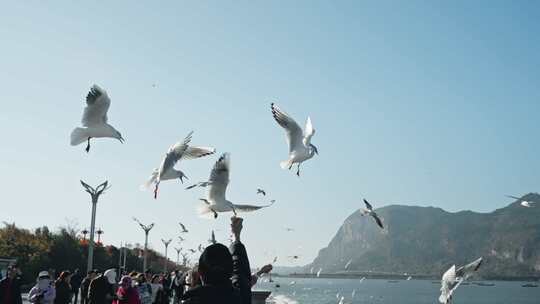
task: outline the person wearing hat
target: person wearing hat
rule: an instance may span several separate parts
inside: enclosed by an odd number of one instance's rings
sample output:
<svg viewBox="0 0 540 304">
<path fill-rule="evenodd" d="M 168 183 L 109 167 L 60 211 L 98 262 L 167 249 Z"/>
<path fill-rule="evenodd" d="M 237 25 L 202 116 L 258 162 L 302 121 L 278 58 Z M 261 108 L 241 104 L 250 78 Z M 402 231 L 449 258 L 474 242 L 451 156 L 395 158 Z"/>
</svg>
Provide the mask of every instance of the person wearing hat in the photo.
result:
<svg viewBox="0 0 540 304">
<path fill-rule="evenodd" d="M 114 287 L 116 276 L 116 269 L 109 269 L 99 276 L 90 282 L 88 296 L 88 304 L 111 304 L 113 299 L 115 298 Z"/>
<path fill-rule="evenodd" d="M 56 297 L 56 292 L 51 279 L 48 271 L 41 271 L 38 275 L 37 283 L 30 291 L 28 295 L 28 299 L 31 303 L 38 304 L 53 304 Z"/>
<path fill-rule="evenodd" d="M 243 219 L 234 216 L 231 220 L 231 229 L 235 239 L 229 250 L 226 246 L 216 243 L 209 246 L 204 250 L 199 259 L 198 270 L 202 285 L 193 288 L 187 291 L 184 295 L 181 303 L 186 304 L 216 304 L 220 303 L 235 304 L 251 304 L 251 272 L 247 253 L 244 246 L 240 241 L 240 234 L 243 227 Z"/>
<path fill-rule="evenodd" d="M 20 288 L 21 282 L 20 284 L 19 272 L 18 268 L 14 265 L 10 265 L 7 269 L 6 277 L 0 280 L 0 303 L 4 304 L 22 304 L 22 298 Z"/>
</svg>

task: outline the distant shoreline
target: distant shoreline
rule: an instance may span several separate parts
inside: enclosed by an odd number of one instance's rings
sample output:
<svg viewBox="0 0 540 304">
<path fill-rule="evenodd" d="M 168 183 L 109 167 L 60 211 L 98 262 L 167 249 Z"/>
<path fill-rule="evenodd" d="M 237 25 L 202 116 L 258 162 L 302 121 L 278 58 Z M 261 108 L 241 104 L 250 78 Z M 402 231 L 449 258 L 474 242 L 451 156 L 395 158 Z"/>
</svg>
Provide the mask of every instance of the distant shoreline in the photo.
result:
<svg viewBox="0 0 540 304">
<path fill-rule="evenodd" d="M 285 274 L 273 273 L 272 276 L 279 277 L 301 278 L 319 278 L 342 279 L 359 279 L 363 277 L 367 279 L 399 280 L 405 280 L 409 276 L 416 280 L 441 280 L 440 276 L 430 275 L 418 275 L 412 274 L 408 275 L 398 274 L 373 274 L 365 273 L 361 274 L 357 273 L 353 274 L 322 274 L 318 277 L 314 274 L 306 273 L 297 273 Z M 540 281 L 540 276 L 518 276 L 514 277 L 504 276 L 488 276 L 484 277 L 479 277 L 474 281 Z"/>
</svg>

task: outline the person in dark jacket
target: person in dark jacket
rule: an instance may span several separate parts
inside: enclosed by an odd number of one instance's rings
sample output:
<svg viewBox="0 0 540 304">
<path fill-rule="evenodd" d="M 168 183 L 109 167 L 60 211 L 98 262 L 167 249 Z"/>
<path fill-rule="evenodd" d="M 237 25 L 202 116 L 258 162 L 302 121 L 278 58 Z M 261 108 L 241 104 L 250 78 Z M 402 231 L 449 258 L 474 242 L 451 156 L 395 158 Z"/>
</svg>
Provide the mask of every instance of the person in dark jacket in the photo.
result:
<svg viewBox="0 0 540 304">
<path fill-rule="evenodd" d="M 80 274 L 79 269 L 75 269 L 74 273 L 72 275 L 70 280 L 70 284 L 72 289 L 73 297 L 73 304 L 77 304 L 80 286 L 81 286 L 82 278 Z"/>
<path fill-rule="evenodd" d="M 116 296 L 114 291 L 114 287 L 116 275 L 116 271 L 114 269 L 110 269 L 105 271 L 103 275 L 98 276 L 98 277 L 91 281 L 89 288 L 88 295 L 88 304 L 111 304 L 113 300 Z"/>
<path fill-rule="evenodd" d="M 85 277 L 81 283 L 80 291 L 81 303 L 82 304 L 87 304 L 88 300 L 88 294 L 89 286 L 91 282 L 96 276 L 96 271 L 94 270 L 89 270 L 86 277 Z"/>
<path fill-rule="evenodd" d="M 21 285 L 20 277 L 18 268 L 15 266 L 8 266 L 6 277 L 0 281 L 0 303 L 5 304 L 22 304 L 22 299 L 20 287 Z"/>
<path fill-rule="evenodd" d="M 225 245 L 217 243 L 209 246 L 204 250 L 199 259 L 198 270 L 202 284 L 187 291 L 184 295 L 181 303 L 186 304 L 218 304 L 222 303 L 233 304 L 251 304 L 251 272 L 247 253 L 244 246 L 240 241 L 240 234 L 242 229 L 243 219 L 234 216 L 231 220 L 231 229 L 236 241 L 231 245 L 230 252 Z"/>
<path fill-rule="evenodd" d="M 69 271 L 63 271 L 55 282 L 56 298 L 55 296 L 54 304 L 70 304 L 71 302 L 71 287 L 69 283 L 70 277 L 71 275 Z"/>
</svg>

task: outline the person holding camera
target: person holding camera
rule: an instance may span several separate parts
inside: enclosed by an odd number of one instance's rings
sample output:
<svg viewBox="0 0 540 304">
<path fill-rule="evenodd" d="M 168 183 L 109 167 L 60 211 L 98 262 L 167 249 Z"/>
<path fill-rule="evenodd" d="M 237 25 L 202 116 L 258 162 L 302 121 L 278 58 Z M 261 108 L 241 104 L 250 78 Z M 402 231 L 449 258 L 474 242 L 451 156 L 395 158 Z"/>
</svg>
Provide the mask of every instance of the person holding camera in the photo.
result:
<svg viewBox="0 0 540 304">
<path fill-rule="evenodd" d="M 38 304 L 53 304 L 56 297 L 56 292 L 49 274 L 47 271 L 41 271 L 38 275 L 37 283 L 30 291 L 28 295 L 28 299 L 31 303 Z"/>
</svg>

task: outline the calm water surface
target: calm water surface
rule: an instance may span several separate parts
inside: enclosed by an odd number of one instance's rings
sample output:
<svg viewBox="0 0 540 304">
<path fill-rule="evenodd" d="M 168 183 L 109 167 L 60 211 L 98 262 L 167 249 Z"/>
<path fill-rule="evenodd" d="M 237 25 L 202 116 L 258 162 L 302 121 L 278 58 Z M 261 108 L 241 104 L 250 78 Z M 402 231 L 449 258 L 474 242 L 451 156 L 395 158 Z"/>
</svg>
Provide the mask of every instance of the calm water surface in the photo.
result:
<svg viewBox="0 0 540 304">
<path fill-rule="evenodd" d="M 274 278 L 274 283 L 258 282 L 256 290 L 272 290 L 272 296 L 278 299 L 279 303 L 322 304 L 338 303 L 337 292 L 339 297 L 344 296 L 344 303 L 411 304 L 438 303 L 440 284 L 434 284 L 430 281 L 422 280 L 401 280 L 397 283 L 390 283 L 386 280 L 367 279 L 362 282 L 358 279 L 314 279 Z M 507 304 L 540 304 L 540 288 L 525 288 L 520 286 L 527 282 L 508 282 L 494 281 L 495 287 L 484 287 L 471 284 L 471 285 L 460 286 L 454 296 L 453 304 Z M 356 295 L 352 297 L 352 291 L 356 289 Z M 276 282 L 280 284 L 280 288 L 275 287 Z M 294 281 L 295 285 L 290 285 Z"/>
</svg>

